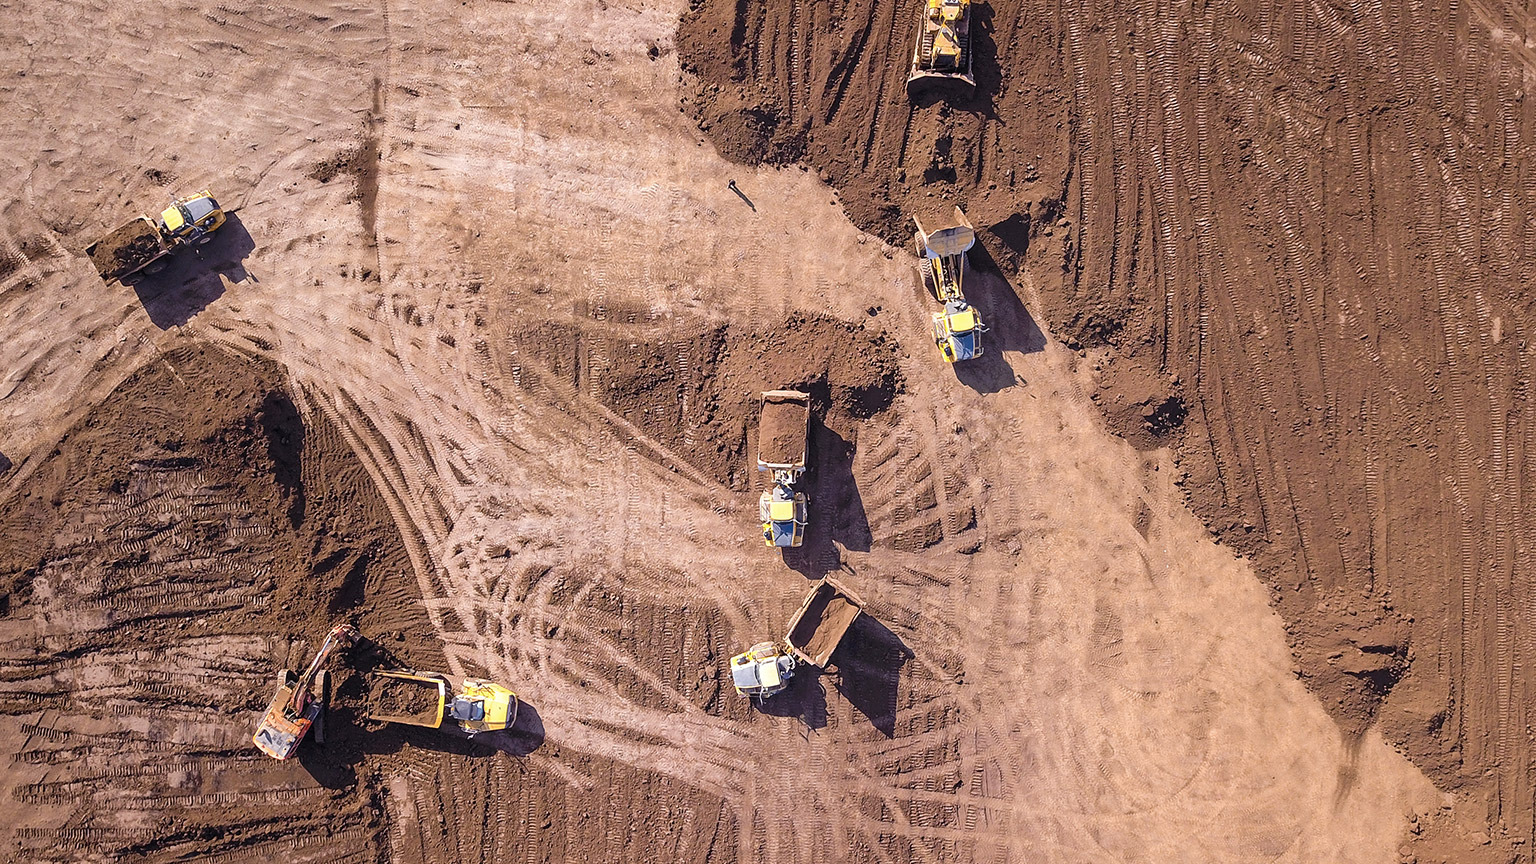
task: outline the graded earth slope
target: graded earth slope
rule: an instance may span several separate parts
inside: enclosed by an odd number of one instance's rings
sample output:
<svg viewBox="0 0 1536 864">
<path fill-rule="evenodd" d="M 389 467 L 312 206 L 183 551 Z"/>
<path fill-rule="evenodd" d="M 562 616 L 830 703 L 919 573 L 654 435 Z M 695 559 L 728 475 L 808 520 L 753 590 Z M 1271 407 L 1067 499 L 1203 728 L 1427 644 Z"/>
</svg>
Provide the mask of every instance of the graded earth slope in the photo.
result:
<svg viewBox="0 0 1536 864">
<path fill-rule="evenodd" d="M 960 202 L 983 231 L 982 246 L 1018 290 L 1038 282 L 1038 311 L 1071 345 L 1110 347 L 1096 398 L 1116 429 L 1141 448 L 1176 443 L 1191 503 L 1213 532 L 1256 563 L 1288 625 L 1302 676 L 1352 735 L 1376 724 L 1441 784 L 1489 807 L 1494 833 L 1536 846 L 1531 711 L 1536 692 L 1536 636 L 1521 605 L 1532 592 L 1530 470 L 1536 430 L 1525 404 L 1531 384 L 1529 279 L 1533 268 L 1529 171 L 1536 126 L 1530 105 L 1530 10 L 1493 4 L 1350 4 L 977 3 L 975 96 L 926 95 L 911 104 L 902 87 L 916 25 L 916 0 L 824 4 L 700 1 L 680 28 L 682 64 L 700 76 L 687 107 L 725 156 L 741 161 L 802 159 L 836 185 L 853 221 L 895 243 L 910 235 L 909 215 Z"/>
</svg>

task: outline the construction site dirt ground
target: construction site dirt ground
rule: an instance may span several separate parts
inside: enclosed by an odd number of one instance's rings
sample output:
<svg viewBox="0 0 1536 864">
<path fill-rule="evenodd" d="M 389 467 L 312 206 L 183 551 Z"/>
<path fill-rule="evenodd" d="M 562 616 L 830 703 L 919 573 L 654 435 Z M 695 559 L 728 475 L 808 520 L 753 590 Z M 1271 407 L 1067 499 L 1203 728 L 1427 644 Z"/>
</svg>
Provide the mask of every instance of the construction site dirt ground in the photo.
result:
<svg viewBox="0 0 1536 864">
<path fill-rule="evenodd" d="M 980 106 L 930 101 L 900 112 L 913 9 L 893 2 L 720 6 L 669 2 L 95 5 L 63 1 L 0 7 L 0 494 L 0 843 L 5 861 L 266 862 L 1417 861 L 1530 859 L 1529 690 L 1527 442 L 1523 169 L 1530 136 L 1527 12 L 1500 7 L 991 5 L 984 8 Z M 966 290 L 992 327 L 982 359 L 950 368 L 936 357 L 903 214 L 962 201 L 985 236 Z M 867 604 L 830 663 L 758 709 L 731 692 L 728 657 L 782 631 L 813 580 L 830 573 Z M 522 698 L 515 729 L 475 736 L 368 722 L 363 670 L 383 664 L 488 678 Z M 809 392 L 811 522 L 801 549 L 764 549 L 757 528 L 756 418 L 761 390 Z M 130 283 L 102 284 L 82 249 L 127 219 L 204 187 L 234 212 L 213 241 Z M 281 669 L 302 667 L 336 619 L 353 621 L 371 641 L 337 664 L 325 743 L 277 763 L 249 741 Z M 815 137 L 840 110 L 865 111 L 867 139 Z M 853 181 L 889 168 L 885 189 Z"/>
</svg>

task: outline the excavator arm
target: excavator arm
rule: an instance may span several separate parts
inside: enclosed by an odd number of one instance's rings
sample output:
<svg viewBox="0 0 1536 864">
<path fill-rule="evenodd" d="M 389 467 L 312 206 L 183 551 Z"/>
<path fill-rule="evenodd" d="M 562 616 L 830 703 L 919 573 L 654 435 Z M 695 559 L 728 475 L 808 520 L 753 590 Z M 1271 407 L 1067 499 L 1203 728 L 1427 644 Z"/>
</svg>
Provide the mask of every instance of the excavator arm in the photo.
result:
<svg viewBox="0 0 1536 864">
<path fill-rule="evenodd" d="M 339 646 L 351 647 L 361 638 L 358 629 L 348 624 L 337 624 L 328 634 L 324 643 L 295 685 L 294 695 L 289 707 L 294 716 L 302 716 L 310 700 L 313 681 L 330 656 Z"/>
</svg>

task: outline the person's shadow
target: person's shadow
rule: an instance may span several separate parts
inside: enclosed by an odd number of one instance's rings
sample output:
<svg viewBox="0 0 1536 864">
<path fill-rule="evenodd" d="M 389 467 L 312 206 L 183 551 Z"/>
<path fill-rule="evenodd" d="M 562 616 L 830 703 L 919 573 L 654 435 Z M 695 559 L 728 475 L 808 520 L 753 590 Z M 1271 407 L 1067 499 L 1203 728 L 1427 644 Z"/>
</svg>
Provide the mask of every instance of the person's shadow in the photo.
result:
<svg viewBox="0 0 1536 864">
<path fill-rule="evenodd" d="M 834 653 L 831 661 L 837 670 L 835 685 L 838 691 L 883 734 L 889 738 L 894 736 L 899 681 L 902 667 L 916 655 L 900 638 L 877 619 L 866 613 L 858 617 Z"/>
<path fill-rule="evenodd" d="M 225 293 L 225 279 L 231 284 L 257 280 L 244 267 L 244 259 L 254 250 L 254 242 L 237 214 L 227 212 L 225 225 L 203 238 L 205 242 L 193 244 L 164 258 L 165 266 L 154 273 L 141 272 L 122 280 L 133 288 L 153 323 L 162 330 L 184 325 Z"/>
</svg>

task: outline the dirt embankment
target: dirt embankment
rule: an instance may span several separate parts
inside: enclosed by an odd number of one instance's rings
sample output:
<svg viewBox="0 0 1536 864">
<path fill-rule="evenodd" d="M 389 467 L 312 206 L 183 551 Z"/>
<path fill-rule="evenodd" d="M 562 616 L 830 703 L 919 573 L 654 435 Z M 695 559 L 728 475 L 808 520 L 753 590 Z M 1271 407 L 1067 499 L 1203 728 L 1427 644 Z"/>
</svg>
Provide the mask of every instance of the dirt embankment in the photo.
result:
<svg viewBox="0 0 1536 864">
<path fill-rule="evenodd" d="M 1290 628 L 1300 673 L 1351 735 L 1375 722 L 1442 786 L 1488 801 L 1492 837 L 1518 839 L 1528 861 L 1535 822 L 1529 713 L 1536 702 L 1536 637 L 1519 608 L 1533 590 L 1530 551 L 1536 516 L 1523 493 L 1536 434 L 1528 409 L 1532 204 L 1526 174 L 1536 135 L 1518 91 L 1528 58 L 1501 34 L 1527 20 L 1493 21 L 1481 12 L 1394 8 L 1347 16 L 1315 5 L 1297 13 L 1217 3 L 1173 15 L 1157 4 L 1028 7 L 997 2 L 977 6 L 976 96 L 907 100 L 902 90 L 918 4 L 880 1 L 826 6 L 702 0 L 681 21 L 680 57 L 698 83 L 686 107 L 729 159 L 806 162 L 837 187 L 854 222 L 895 242 L 907 237 L 906 214 L 935 204 L 962 203 L 981 229 L 985 250 L 1010 280 L 1025 270 L 1042 290 L 1043 316 L 1067 344 L 1111 348 L 1098 399 L 1114 425 L 1140 447 L 1176 444 L 1193 506 L 1217 535 L 1255 560 Z"/>
<path fill-rule="evenodd" d="M 551 324 L 530 331 L 520 339 L 519 353 L 533 356 L 573 386 L 586 390 L 620 416 L 716 481 L 745 491 L 752 484 L 757 455 L 751 447 L 763 390 L 792 389 L 810 394 L 812 414 L 847 442 L 854 442 L 859 422 L 889 407 L 902 386 L 897 345 L 875 324 L 852 324 L 825 317 L 793 317 L 776 328 L 750 332 L 732 327 L 717 327 L 644 343 L 587 332 L 573 325 Z"/>
</svg>

